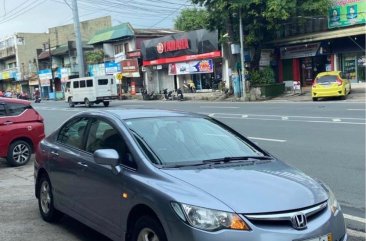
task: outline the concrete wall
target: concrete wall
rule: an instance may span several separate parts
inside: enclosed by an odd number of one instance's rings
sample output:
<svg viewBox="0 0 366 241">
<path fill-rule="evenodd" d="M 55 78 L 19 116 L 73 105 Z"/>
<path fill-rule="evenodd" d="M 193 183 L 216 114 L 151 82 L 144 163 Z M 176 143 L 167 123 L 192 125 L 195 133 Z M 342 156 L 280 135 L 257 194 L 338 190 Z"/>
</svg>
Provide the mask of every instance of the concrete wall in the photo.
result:
<svg viewBox="0 0 366 241">
<path fill-rule="evenodd" d="M 84 41 L 89 41 L 94 34 L 99 31 L 112 26 L 111 16 L 106 16 L 104 17 L 98 18 L 81 22 L 80 26 L 82 39 Z M 53 47 L 61 45 L 66 43 L 71 40 L 75 41 L 74 26 L 72 23 L 67 25 L 59 26 L 47 29 L 49 30 L 51 46 Z"/>
<path fill-rule="evenodd" d="M 37 60 L 37 50 L 35 49 L 42 47 L 42 43 L 47 42 L 48 40 L 48 34 L 44 33 L 17 33 L 18 38 L 23 38 L 23 42 L 16 45 L 17 53 L 17 65 L 22 73 L 24 69 L 24 72 L 20 76 L 27 75 L 31 72 L 35 71 L 34 67 L 30 66 L 30 63 L 33 63 L 36 58 Z M 24 63 L 24 68 L 23 67 L 22 63 L 23 65 Z"/>
</svg>

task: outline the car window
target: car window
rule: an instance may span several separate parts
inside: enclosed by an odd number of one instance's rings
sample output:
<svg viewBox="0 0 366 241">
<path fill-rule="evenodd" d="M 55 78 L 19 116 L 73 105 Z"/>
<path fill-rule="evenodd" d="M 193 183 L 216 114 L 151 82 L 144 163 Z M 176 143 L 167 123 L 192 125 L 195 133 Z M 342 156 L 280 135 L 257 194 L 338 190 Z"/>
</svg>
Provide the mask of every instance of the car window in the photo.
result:
<svg viewBox="0 0 366 241">
<path fill-rule="evenodd" d="M 326 75 L 324 76 L 318 77 L 317 82 L 318 83 L 329 83 L 336 82 L 337 80 L 337 76 L 335 75 Z"/>
<path fill-rule="evenodd" d="M 92 79 L 88 79 L 86 83 L 87 83 L 87 87 L 93 87 L 93 80 Z"/>
<path fill-rule="evenodd" d="M 125 143 L 122 137 L 116 129 L 110 124 L 103 120 L 94 119 L 91 124 L 86 146 L 86 151 L 92 153 L 99 149 L 113 149 L 117 151 L 120 157 L 121 163 L 135 168 L 134 162 L 132 160 L 131 156 L 128 151 Z"/>
<path fill-rule="evenodd" d="M 2 104 L 0 104 L 0 117 L 3 116 L 7 115 L 6 114 L 5 110 L 5 106 Z"/>
<path fill-rule="evenodd" d="M 200 162 L 206 160 L 229 157 L 246 156 L 253 156 L 264 155 L 248 143 L 225 128 L 208 119 L 202 118 L 178 117 L 167 117 L 163 118 L 149 118 L 131 119 L 126 122 L 129 127 L 137 136 L 138 143 L 144 142 L 149 148 L 141 148 L 146 152 L 147 149 L 157 156 L 161 164 L 179 164 Z M 148 157 L 152 155 L 150 153 L 146 153 Z"/>
<path fill-rule="evenodd" d="M 74 81 L 73 84 L 73 88 L 79 88 L 79 81 Z"/>
<path fill-rule="evenodd" d="M 98 85 L 107 85 L 108 83 L 108 79 L 98 79 Z"/>
<path fill-rule="evenodd" d="M 16 103 L 8 103 L 7 105 L 8 111 L 8 115 L 11 116 L 15 116 L 19 115 L 25 111 L 27 109 L 32 108 L 28 105 L 27 105 Z"/>
<path fill-rule="evenodd" d="M 73 120 L 63 126 L 58 135 L 57 140 L 58 141 L 64 144 L 83 150 L 83 141 L 85 133 L 86 128 L 88 123 L 88 119 L 86 118 L 79 118 L 81 119 Z"/>
</svg>

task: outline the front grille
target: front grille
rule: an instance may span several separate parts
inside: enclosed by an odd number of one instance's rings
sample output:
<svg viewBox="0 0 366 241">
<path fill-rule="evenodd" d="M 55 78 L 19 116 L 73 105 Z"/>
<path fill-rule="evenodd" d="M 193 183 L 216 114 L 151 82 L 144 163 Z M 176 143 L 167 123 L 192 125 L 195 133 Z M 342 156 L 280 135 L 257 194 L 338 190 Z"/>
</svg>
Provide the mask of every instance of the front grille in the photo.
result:
<svg viewBox="0 0 366 241">
<path fill-rule="evenodd" d="M 260 214 L 241 214 L 246 218 L 255 225 L 262 226 L 279 226 L 292 227 L 292 217 L 299 213 L 303 213 L 306 216 L 307 222 L 310 222 L 319 216 L 325 211 L 327 206 L 327 202 L 323 202 L 323 203 L 310 207 L 302 209 L 288 211 L 284 212 L 280 212 Z"/>
</svg>

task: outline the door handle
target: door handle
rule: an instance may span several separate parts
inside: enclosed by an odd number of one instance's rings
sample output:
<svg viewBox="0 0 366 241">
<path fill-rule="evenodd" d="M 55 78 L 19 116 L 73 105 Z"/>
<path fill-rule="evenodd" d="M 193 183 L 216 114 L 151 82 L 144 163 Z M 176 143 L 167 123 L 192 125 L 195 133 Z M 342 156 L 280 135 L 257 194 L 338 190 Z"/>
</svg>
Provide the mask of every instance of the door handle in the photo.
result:
<svg viewBox="0 0 366 241">
<path fill-rule="evenodd" d="M 78 162 L 77 164 L 83 167 L 88 167 L 88 165 L 82 162 Z"/>
<path fill-rule="evenodd" d="M 11 121 L 6 121 L 5 120 L 4 125 L 10 125 L 14 123 Z"/>
<path fill-rule="evenodd" d="M 51 154 L 55 156 L 59 156 L 59 153 L 55 152 L 56 151 L 51 151 Z"/>
</svg>

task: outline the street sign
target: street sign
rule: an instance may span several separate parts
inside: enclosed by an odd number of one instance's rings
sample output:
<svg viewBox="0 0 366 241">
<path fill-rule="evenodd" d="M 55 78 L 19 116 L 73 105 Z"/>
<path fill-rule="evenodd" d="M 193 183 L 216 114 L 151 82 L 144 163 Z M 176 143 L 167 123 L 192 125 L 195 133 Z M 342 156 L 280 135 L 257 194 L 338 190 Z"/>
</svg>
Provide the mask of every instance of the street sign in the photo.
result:
<svg viewBox="0 0 366 241">
<path fill-rule="evenodd" d="M 122 73 L 117 73 L 116 77 L 118 80 L 122 80 L 123 76 Z"/>
</svg>

